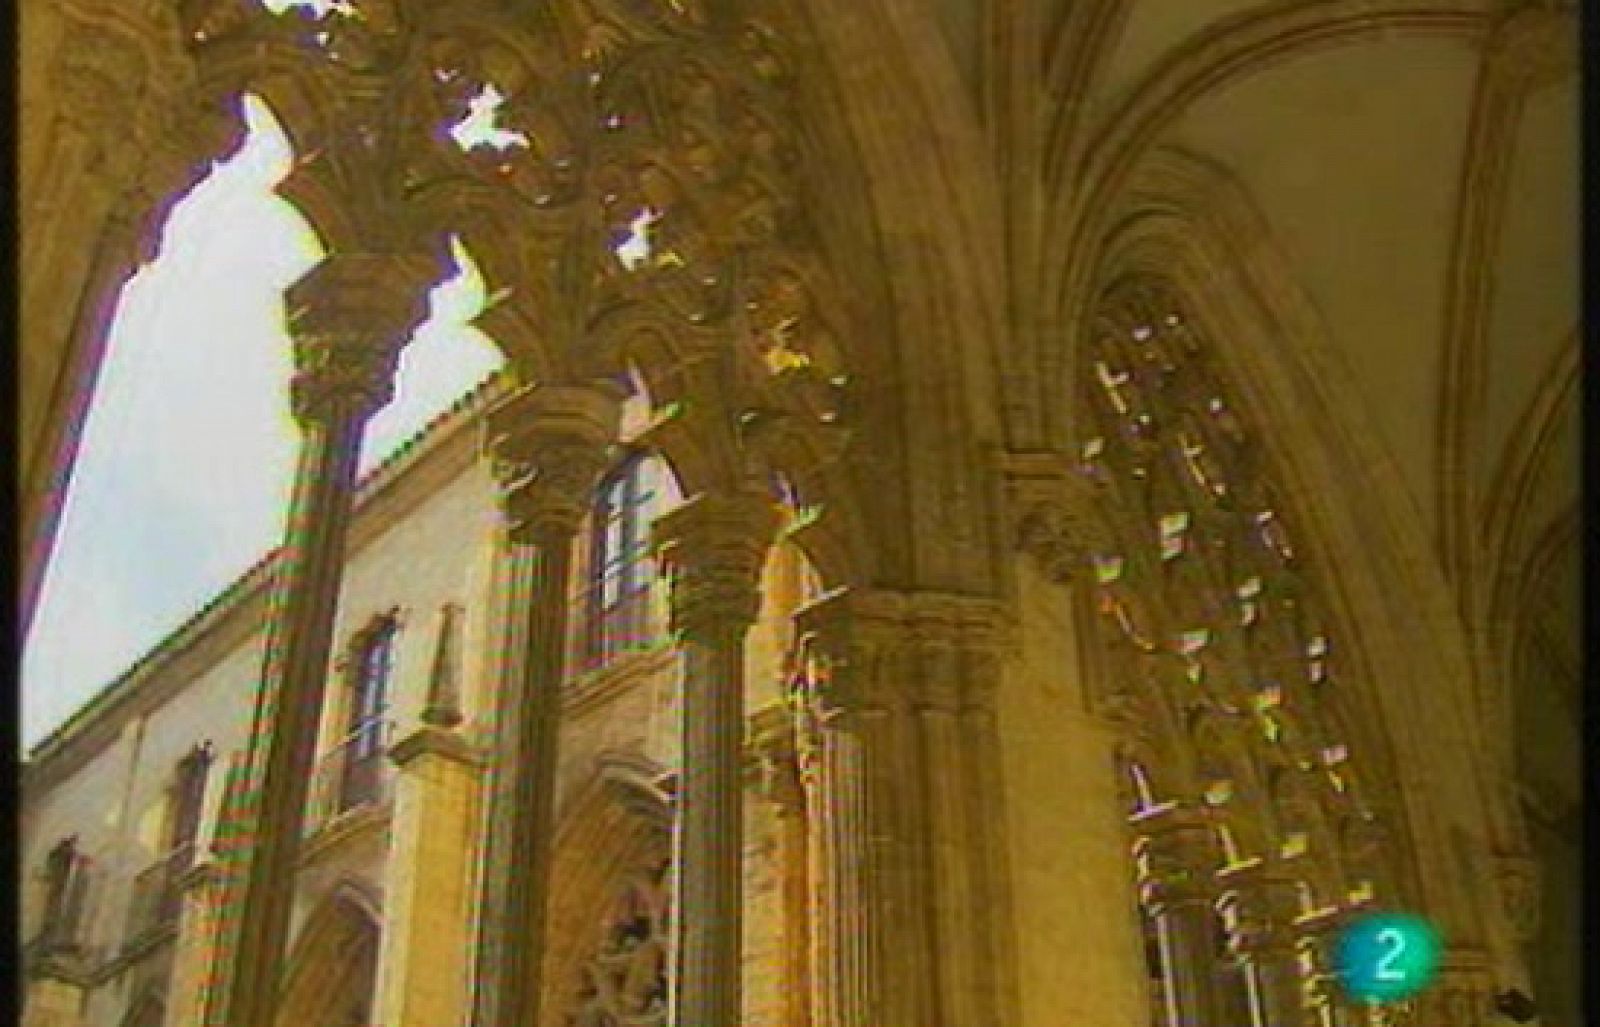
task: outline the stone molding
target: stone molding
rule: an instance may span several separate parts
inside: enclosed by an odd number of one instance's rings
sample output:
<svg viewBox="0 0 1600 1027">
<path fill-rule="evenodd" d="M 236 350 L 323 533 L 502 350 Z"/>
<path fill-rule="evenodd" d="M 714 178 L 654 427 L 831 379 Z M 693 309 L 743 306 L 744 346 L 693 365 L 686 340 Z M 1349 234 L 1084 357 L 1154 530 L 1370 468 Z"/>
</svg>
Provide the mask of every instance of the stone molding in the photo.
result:
<svg viewBox="0 0 1600 1027">
<path fill-rule="evenodd" d="M 401 770 L 407 769 L 416 761 L 429 757 L 436 757 L 468 767 L 475 768 L 484 765 L 485 757 L 455 731 L 435 725 L 425 724 L 408 733 L 389 748 L 387 757 Z"/>
</svg>

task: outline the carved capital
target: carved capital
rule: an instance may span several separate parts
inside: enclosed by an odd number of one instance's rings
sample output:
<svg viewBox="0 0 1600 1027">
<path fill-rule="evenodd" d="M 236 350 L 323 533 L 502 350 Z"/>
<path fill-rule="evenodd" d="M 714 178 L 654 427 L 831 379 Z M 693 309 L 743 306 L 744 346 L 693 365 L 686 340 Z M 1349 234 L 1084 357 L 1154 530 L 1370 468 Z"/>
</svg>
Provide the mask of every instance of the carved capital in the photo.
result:
<svg viewBox="0 0 1600 1027">
<path fill-rule="evenodd" d="M 1015 642 L 1013 626 L 999 602 L 982 596 L 937 592 L 920 592 L 904 594 L 904 631 L 907 642 L 923 662 L 914 691 L 918 703 L 939 708 L 985 710 L 991 708 L 999 676 L 998 660 Z"/>
<path fill-rule="evenodd" d="M 1051 452 L 1005 453 L 1003 460 L 1008 522 L 1015 547 L 1036 560 L 1046 577 L 1059 583 L 1071 579 L 1092 553 L 1111 549 L 1113 537 L 1104 519 L 1092 484 L 1076 473 L 1067 456 Z"/>
<path fill-rule="evenodd" d="M 400 348 L 426 314 L 426 295 L 434 277 L 431 262 L 411 255 L 352 253 L 331 255 L 288 288 L 285 295 L 286 316 L 293 341 L 295 373 L 290 386 L 293 411 L 300 423 L 320 422 L 346 415 L 364 419 L 391 399 Z"/>
<path fill-rule="evenodd" d="M 780 523 L 779 509 L 772 498 L 756 490 L 729 493 L 703 493 L 657 520 L 654 527 L 655 543 L 671 585 L 671 614 L 673 630 L 695 640 L 746 629 L 754 622 L 760 606 L 759 578 Z"/>
<path fill-rule="evenodd" d="M 526 386 L 500 403 L 486 417 L 483 447 L 500 490 L 501 507 L 514 541 L 533 544 L 563 544 L 573 537 L 592 504 L 594 489 L 605 467 L 609 447 L 618 438 L 622 393 L 613 384 L 601 382 L 587 385 Z"/>
<path fill-rule="evenodd" d="M 1256 956 L 1267 954 L 1282 955 L 1294 949 L 1296 938 L 1295 922 L 1300 914 L 1299 888 L 1295 879 L 1276 864 L 1258 861 L 1227 870 L 1224 875 L 1225 886 L 1234 890 L 1236 923 L 1231 945 L 1239 954 Z"/>
<path fill-rule="evenodd" d="M 1503 913 L 1517 940 L 1524 943 L 1530 942 L 1537 936 L 1540 923 L 1540 875 L 1537 861 L 1528 855 L 1503 854 L 1495 857 L 1495 882 Z"/>
<path fill-rule="evenodd" d="M 839 716 L 856 715 L 868 709 L 883 709 L 891 704 L 888 663 L 907 640 L 903 628 L 906 601 L 899 593 L 865 589 L 838 589 L 810 603 L 795 614 L 797 664 L 804 694 L 800 698 L 822 725 Z"/>
<path fill-rule="evenodd" d="M 1153 909 L 1171 905 L 1184 905 L 1211 901 L 1215 889 L 1212 876 L 1220 861 L 1220 851 L 1211 823 L 1202 811 L 1186 807 L 1169 807 L 1146 814 L 1135 826 L 1142 836 L 1143 859 L 1140 886 L 1141 896 L 1146 905 Z"/>
</svg>

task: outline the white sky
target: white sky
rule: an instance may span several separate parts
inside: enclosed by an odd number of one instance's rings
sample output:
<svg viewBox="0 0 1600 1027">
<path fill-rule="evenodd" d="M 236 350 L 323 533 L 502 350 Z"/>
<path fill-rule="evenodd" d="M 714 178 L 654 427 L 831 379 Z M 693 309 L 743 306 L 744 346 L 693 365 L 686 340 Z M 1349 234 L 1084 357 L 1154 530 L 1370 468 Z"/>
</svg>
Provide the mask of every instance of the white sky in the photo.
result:
<svg viewBox="0 0 1600 1027">
<path fill-rule="evenodd" d="M 299 433 L 286 412 L 290 354 L 282 307 L 282 291 L 321 259 L 320 245 L 301 217 L 271 190 L 291 166 L 288 142 L 263 103 L 245 98 L 249 137 L 239 152 L 223 162 L 170 213 L 159 258 L 132 277 L 121 296 L 35 619 L 21 659 L 21 742 L 30 748 L 280 541 Z M 482 309 L 485 283 L 458 248 L 462 272 L 434 290 L 430 317 L 403 353 L 396 399 L 373 419 L 367 432 L 363 468 L 370 468 L 503 362 L 488 338 L 465 323 Z"/>
</svg>

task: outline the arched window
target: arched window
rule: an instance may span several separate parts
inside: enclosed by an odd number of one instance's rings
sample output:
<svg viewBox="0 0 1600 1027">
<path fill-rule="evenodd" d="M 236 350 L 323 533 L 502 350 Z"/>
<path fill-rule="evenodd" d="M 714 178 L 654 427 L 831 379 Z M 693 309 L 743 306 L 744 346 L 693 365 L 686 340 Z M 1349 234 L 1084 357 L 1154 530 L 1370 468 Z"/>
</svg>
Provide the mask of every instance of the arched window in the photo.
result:
<svg viewBox="0 0 1600 1027">
<path fill-rule="evenodd" d="M 1357 860 L 1333 825 L 1373 822 L 1378 813 L 1360 783 L 1379 754 L 1360 751 L 1342 729 L 1348 722 L 1344 684 L 1357 670 L 1344 662 L 1316 574 L 1302 550 L 1263 445 L 1215 367 L 1211 341 L 1174 296 L 1161 288 L 1124 286 L 1109 292 L 1090 334 L 1079 385 L 1083 418 L 1079 471 L 1095 485 L 1116 542 L 1092 557 L 1101 635 L 1121 680 L 1132 682 L 1140 707 L 1162 711 L 1152 722 L 1183 726 L 1154 750 L 1178 754 L 1175 766 L 1132 767 L 1138 808 L 1130 819 L 1143 894 L 1164 895 L 1159 877 L 1177 872 L 1186 888 L 1200 880 L 1209 912 L 1186 921 L 1147 914 L 1146 932 L 1157 981 L 1155 1023 L 1218 1026 L 1267 1022 L 1267 1002 L 1293 1007 L 1280 1014 L 1333 1024 L 1340 1015 L 1325 984 L 1326 944 L 1346 911 L 1385 899 L 1368 850 Z M 1272 931 L 1278 951 L 1308 953 L 1276 997 L 1262 997 L 1263 967 L 1252 966 L 1249 946 Z M 1157 853 L 1164 824 L 1187 824 L 1171 836 L 1185 840 Z M 1171 794 L 1151 795 L 1147 769 L 1170 787 Z M 1172 993 L 1188 986 L 1207 993 L 1199 997 Z M 1215 845 L 1193 841 L 1208 832 Z"/>
<path fill-rule="evenodd" d="M 649 646 L 658 629 L 651 611 L 651 593 L 656 572 L 650 553 L 650 525 L 662 510 L 668 487 L 666 471 L 660 461 L 641 451 L 627 455 L 598 485 L 589 538 L 588 575 L 582 595 L 581 667 L 601 667 L 621 654 Z"/>
<path fill-rule="evenodd" d="M 389 692 L 398 622 L 392 614 L 377 619 L 355 637 L 351 648 L 348 667 L 349 691 L 345 735 L 340 747 L 341 778 L 337 809 L 343 811 L 377 800 L 382 776 Z"/>
</svg>

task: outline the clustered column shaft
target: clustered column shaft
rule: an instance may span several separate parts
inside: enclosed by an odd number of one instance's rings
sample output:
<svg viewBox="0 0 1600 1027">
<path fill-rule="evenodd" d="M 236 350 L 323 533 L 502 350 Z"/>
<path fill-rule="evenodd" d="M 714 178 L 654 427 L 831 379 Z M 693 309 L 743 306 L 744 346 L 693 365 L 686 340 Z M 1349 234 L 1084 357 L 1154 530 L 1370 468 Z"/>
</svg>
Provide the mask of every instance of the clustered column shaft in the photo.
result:
<svg viewBox="0 0 1600 1027">
<path fill-rule="evenodd" d="M 778 832 L 778 862 L 781 878 L 782 965 L 780 983 L 783 994 L 781 1023 L 786 1027 L 810 1027 L 810 977 L 810 831 L 808 822 L 799 730 L 794 710 L 786 706 L 771 706 L 752 717 L 750 742 L 759 761 L 760 790 L 776 816 Z"/>
<path fill-rule="evenodd" d="M 490 673 L 496 684 L 495 745 L 487 814 L 472 1004 L 472 1027 L 522 1027 L 539 1022 L 558 746 L 572 542 L 586 512 L 620 420 L 620 393 L 607 386 L 534 386 L 523 389 L 489 414 L 485 445 L 498 481 L 506 527 L 505 598 L 500 665 Z"/>
<path fill-rule="evenodd" d="M 323 698 L 357 464 L 365 423 L 391 396 L 399 348 L 422 317 L 429 264 L 392 254 L 335 254 L 306 275 L 286 295 L 297 372 L 292 382 L 293 412 L 304 433 L 280 571 L 273 594 L 266 651 L 247 761 L 241 830 L 244 842 L 230 873 L 233 920 L 224 926 L 218 951 L 217 980 L 206 1009 L 206 1021 L 236 1027 L 268 1027 L 272 1024 L 288 931 L 291 897 Z"/>
<path fill-rule="evenodd" d="M 1230 875 L 1229 883 L 1235 889 L 1238 915 L 1236 945 L 1255 979 L 1256 1023 L 1261 1027 L 1298 1027 L 1305 1022 L 1302 981 L 1294 922 L 1299 906 L 1298 890 L 1295 881 L 1279 868 L 1259 864 Z"/>
<path fill-rule="evenodd" d="M 1218 1005 L 1214 970 L 1214 886 L 1211 877 L 1217 862 L 1215 837 L 1209 824 L 1196 811 L 1179 808 L 1153 814 L 1140 825 L 1147 846 L 1148 872 L 1141 884 L 1146 910 L 1159 924 L 1165 968 L 1177 1025 L 1211 1023 Z"/>
<path fill-rule="evenodd" d="M 740 493 L 700 495 L 656 522 L 657 537 L 672 584 L 672 623 L 683 650 L 685 678 L 682 706 L 682 781 L 678 819 L 674 1023 L 702 1027 L 736 1027 L 741 1018 L 744 687 L 744 638 L 759 609 L 759 576 L 779 521 L 774 501 L 762 493 Z"/>
<path fill-rule="evenodd" d="M 819 1024 L 836 1027 L 875 1023 L 991 1025 L 1004 1021 L 997 904 L 1005 900 L 995 845 L 976 829 L 981 809 L 996 809 L 998 782 L 978 766 L 989 756 L 987 702 L 998 663 L 976 652 L 987 643 L 973 623 L 991 624 L 995 610 L 980 598 L 931 593 L 840 591 L 810 605 L 797 616 L 807 774 L 814 838 L 814 1000 Z"/>
<path fill-rule="evenodd" d="M 817 896 L 811 905 L 818 915 L 812 934 L 813 1013 L 817 1027 L 842 1027 L 849 1024 L 887 1023 L 885 994 L 887 955 L 872 925 L 890 909 L 883 890 L 889 843 L 877 807 L 877 783 L 871 758 L 883 763 L 886 714 L 878 705 L 869 633 L 851 633 L 843 593 L 811 605 L 796 618 L 806 663 L 801 673 L 802 761 L 812 833 L 810 877 Z"/>
</svg>

